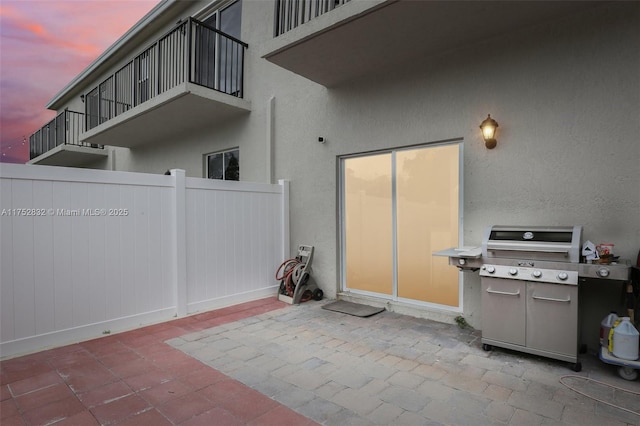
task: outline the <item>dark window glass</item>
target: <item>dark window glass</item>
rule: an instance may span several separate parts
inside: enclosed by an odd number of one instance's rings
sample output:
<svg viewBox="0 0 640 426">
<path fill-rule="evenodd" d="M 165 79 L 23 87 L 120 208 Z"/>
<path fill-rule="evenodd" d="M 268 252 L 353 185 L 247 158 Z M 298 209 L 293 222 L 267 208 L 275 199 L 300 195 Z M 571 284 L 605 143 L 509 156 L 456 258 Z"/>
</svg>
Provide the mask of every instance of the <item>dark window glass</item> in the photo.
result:
<svg viewBox="0 0 640 426">
<path fill-rule="evenodd" d="M 208 156 L 208 178 L 213 179 L 223 179 L 223 158 L 222 154 L 213 154 Z"/>
<path fill-rule="evenodd" d="M 241 30 L 241 1 L 239 0 L 221 11 L 221 20 L 220 30 L 225 33 L 239 39 Z"/>
<path fill-rule="evenodd" d="M 240 88 L 241 76 L 239 73 L 243 50 L 229 39 L 221 38 L 219 49 L 220 53 L 218 79 L 218 89 L 226 93 L 236 96 L 241 95 L 239 92 Z M 224 33 L 236 38 L 240 40 L 241 30 L 241 1 L 238 1 L 221 11 L 220 26 L 220 30 Z"/>
<path fill-rule="evenodd" d="M 241 29 L 241 14 L 242 10 L 241 1 L 238 0 L 225 8 L 217 11 L 203 21 L 209 27 L 199 26 L 195 27 L 195 48 L 194 81 L 198 84 L 236 96 L 241 96 L 241 69 L 243 61 L 243 48 L 230 39 L 213 31 L 207 27 L 215 28 L 230 36 L 240 39 Z"/>
<path fill-rule="evenodd" d="M 239 181 L 239 149 L 207 155 L 207 177 L 211 179 L 218 179 Z"/>
<path fill-rule="evenodd" d="M 239 153 L 238 149 L 233 151 L 225 152 L 224 155 L 224 164 L 225 168 L 224 173 L 224 180 L 230 180 L 239 181 Z"/>
</svg>

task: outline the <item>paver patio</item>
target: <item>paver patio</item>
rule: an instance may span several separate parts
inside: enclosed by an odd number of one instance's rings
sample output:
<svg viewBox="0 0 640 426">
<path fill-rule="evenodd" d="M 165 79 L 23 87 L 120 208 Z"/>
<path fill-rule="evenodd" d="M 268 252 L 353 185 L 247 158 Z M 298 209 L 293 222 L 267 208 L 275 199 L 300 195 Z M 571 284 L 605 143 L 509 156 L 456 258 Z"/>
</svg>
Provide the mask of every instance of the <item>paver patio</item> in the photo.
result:
<svg viewBox="0 0 640 426">
<path fill-rule="evenodd" d="M 168 339 L 285 307 L 285 303 L 269 298 L 71 345 L 0 362 L 1 412 L 0 422 L 3 426 L 18 425 L 147 425 L 151 426 L 172 425 L 313 425 L 313 421 L 164 343 Z"/>
<path fill-rule="evenodd" d="M 321 309 L 326 301 L 302 304 L 240 320 L 172 339 L 166 342 L 321 424 L 332 425 L 558 425 L 581 424 L 604 425 L 640 425 L 640 416 L 618 409 L 577 393 L 561 382 L 602 400 L 640 413 L 640 381 L 629 382 L 618 377 L 614 366 L 601 363 L 593 354 L 580 355 L 584 370 L 575 374 L 567 363 L 496 348 L 489 353 L 482 350 L 479 331 L 386 311 L 366 319 Z M 585 376 L 632 391 L 615 390 L 593 381 L 586 381 Z"/>
<path fill-rule="evenodd" d="M 1 362 L 2 416 L 0 424 L 115 425 L 309 425 L 319 423 L 329 425 L 571 425 L 640 425 L 640 417 L 569 390 L 560 380 L 579 390 L 632 411 L 640 411 L 640 382 L 620 380 L 613 366 L 601 363 L 594 355 L 582 354 L 583 372 L 573 373 L 566 363 L 499 349 L 489 352 L 482 351 L 478 331 L 385 311 L 366 319 L 320 309 L 326 301 L 291 306 L 269 298 Z M 588 382 L 580 377 L 593 378 L 631 391 L 612 390 L 596 382 Z"/>
</svg>

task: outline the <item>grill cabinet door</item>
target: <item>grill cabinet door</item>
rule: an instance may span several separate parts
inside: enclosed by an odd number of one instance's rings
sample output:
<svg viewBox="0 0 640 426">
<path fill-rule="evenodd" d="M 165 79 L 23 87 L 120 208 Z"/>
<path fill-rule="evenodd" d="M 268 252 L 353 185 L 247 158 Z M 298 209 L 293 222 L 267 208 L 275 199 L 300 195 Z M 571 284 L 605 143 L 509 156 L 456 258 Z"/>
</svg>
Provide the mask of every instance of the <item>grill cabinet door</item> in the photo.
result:
<svg viewBox="0 0 640 426">
<path fill-rule="evenodd" d="M 482 277 L 481 281 L 482 297 L 482 312 L 483 320 L 482 337 L 487 339 L 524 346 L 526 342 L 525 334 L 526 328 L 525 324 L 526 282 L 522 281 L 486 277 Z"/>
<path fill-rule="evenodd" d="M 566 355 L 573 357 L 577 356 L 577 349 L 578 296 L 578 286 L 529 282 L 527 289 L 527 347 L 554 353 Z"/>
</svg>

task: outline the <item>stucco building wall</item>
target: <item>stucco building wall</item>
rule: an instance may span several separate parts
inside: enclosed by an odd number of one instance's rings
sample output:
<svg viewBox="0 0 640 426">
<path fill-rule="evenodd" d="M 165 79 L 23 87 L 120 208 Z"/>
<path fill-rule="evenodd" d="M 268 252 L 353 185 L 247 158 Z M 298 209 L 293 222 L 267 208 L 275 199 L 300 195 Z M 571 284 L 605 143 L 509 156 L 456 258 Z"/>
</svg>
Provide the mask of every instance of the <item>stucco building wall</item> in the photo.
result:
<svg viewBox="0 0 640 426">
<path fill-rule="evenodd" d="M 634 261 L 640 246 L 640 52 L 640 3 L 616 2 L 468 46 L 433 57 L 414 57 L 403 66 L 374 70 L 356 80 L 330 90 L 262 59 L 266 42 L 273 36 L 273 2 L 243 1 L 242 40 L 249 44 L 245 68 L 245 98 L 251 102 L 251 112 L 219 125 L 195 129 L 178 140 L 168 139 L 117 153 L 115 163 L 118 170 L 161 173 L 170 168 L 184 168 L 189 176 L 204 176 L 204 154 L 239 147 L 241 180 L 265 182 L 273 178 L 291 180 L 291 242 L 315 245 L 314 277 L 330 299 L 340 290 L 338 208 L 339 156 L 458 138 L 464 139 L 463 213 L 465 245 L 480 245 L 484 228 L 490 224 L 584 225 L 583 240 L 615 243 L 615 253 Z M 480 326 L 479 277 L 475 274 L 460 274 L 464 284 L 464 314 L 472 325 Z M 499 123 L 498 146 L 492 150 L 485 149 L 478 126 L 489 112 Z M 408 40 L 407 49 L 420 40 Z M 325 137 L 326 143 L 318 144 L 318 137 Z"/>
<path fill-rule="evenodd" d="M 640 168 L 640 119 L 640 70 L 638 8 L 615 4 L 478 44 L 434 58 L 417 58 L 403 68 L 380 70 L 360 80 L 331 90 L 314 87 L 305 91 L 300 82 L 291 93 L 279 90 L 276 105 L 276 141 L 275 164 L 277 177 L 292 179 L 292 239 L 318 246 L 314 268 L 326 292 L 336 288 L 337 204 L 336 156 L 460 137 L 464 138 L 464 244 L 480 244 L 485 226 L 496 223 L 544 225 L 583 224 L 585 240 L 615 242 L 618 255 L 634 260 L 640 245 L 640 192 L 637 185 Z M 489 112 L 500 123 L 497 149 L 487 150 L 481 141 L 478 126 Z M 464 312 L 478 309 L 477 276 L 463 275 L 468 286 Z M 316 143 L 318 135 L 326 138 L 326 144 Z"/>
</svg>

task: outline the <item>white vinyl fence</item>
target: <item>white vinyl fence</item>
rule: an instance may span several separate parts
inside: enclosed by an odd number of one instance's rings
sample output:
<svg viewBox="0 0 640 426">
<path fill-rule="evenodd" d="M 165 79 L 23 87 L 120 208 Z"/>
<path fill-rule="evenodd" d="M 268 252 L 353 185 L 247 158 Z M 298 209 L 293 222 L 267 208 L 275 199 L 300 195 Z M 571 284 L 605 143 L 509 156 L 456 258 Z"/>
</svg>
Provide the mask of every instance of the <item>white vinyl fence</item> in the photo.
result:
<svg viewBox="0 0 640 426">
<path fill-rule="evenodd" d="M 4 358 L 96 337 L 109 333 L 276 294 L 275 269 L 289 254 L 288 182 L 282 181 L 277 185 L 186 178 L 183 170 L 171 170 L 171 176 L 56 167 L 2 164 L 0 168 L 0 357 Z"/>
</svg>

